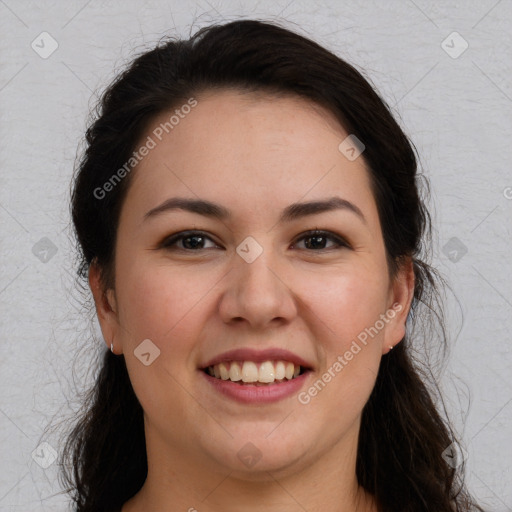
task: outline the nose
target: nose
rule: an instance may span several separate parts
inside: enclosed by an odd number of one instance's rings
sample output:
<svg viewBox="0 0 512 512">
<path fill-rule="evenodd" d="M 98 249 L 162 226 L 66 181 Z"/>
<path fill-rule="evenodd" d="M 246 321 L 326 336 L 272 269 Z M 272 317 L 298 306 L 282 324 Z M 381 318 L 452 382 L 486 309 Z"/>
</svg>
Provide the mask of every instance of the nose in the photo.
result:
<svg viewBox="0 0 512 512">
<path fill-rule="evenodd" d="M 219 306 L 219 313 L 224 323 L 245 323 L 257 331 L 269 326 L 289 323 L 297 313 L 296 301 L 282 269 L 280 268 L 272 254 L 270 249 L 264 249 L 262 254 L 250 264 L 237 254 L 234 256 L 233 267 L 226 277 L 226 286 L 223 291 Z"/>
</svg>

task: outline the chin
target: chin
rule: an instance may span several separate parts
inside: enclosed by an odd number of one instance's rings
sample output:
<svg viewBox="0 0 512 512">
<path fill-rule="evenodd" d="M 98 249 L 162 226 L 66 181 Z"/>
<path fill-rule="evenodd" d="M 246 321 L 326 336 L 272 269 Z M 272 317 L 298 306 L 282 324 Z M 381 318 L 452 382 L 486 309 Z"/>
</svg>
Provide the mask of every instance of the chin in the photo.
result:
<svg viewBox="0 0 512 512">
<path fill-rule="evenodd" d="M 305 460 L 305 453 L 310 451 L 305 448 L 305 441 L 301 439 L 291 440 L 283 431 L 274 439 L 266 439 L 260 434 L 256 436 L 244 435 L 230 440 L 229 446 L 216 445 L 212 456 L 221 465 L 226 467 L 233 477 L 248 481 L 266 481 L 273 480 L 273 477 L 281 477 L 298 472 L 311 463 Z"/>
</svg>

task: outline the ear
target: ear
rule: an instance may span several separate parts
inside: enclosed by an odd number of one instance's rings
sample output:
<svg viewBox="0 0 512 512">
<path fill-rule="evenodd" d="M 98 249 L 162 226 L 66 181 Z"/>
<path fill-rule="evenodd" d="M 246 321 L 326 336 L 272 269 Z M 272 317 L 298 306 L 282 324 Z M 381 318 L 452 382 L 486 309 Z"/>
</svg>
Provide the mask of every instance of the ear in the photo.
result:
<svg viewBox="0 0 512 512">
<path fill-rule="evenodd" d="M 101 277 L 101 269 L 95 260 L 90 264 L 88 278 L 90 288 L 94 298 L 97 316 L 105 342 L 110 351 L 112 342 L 114 345 L 114 351 L 118 353 L 122 353 L 122 348 L 120 343 L 115 344 L 115 339 L 118 335 L 120 327 L 119 325 L 116 300 L 114 291 L 112 288 L 105 290 Z"/>
<path fill-rule="evenodd" d="M 388 316 L 391 318 L 385 330 L 384 339 L 382 350 L 383 355 L 387 353 L 402 340 L 405 335 L 406 329 L 405 324 L 412 302 L 414 295 L 415 280 L 414 269 L 412 258 L 410 257 L 402 261 L 400 268 L 391 285 L 388 302 Z M 390 316 L 394 310 L 394 317 Z"/>
</svg>

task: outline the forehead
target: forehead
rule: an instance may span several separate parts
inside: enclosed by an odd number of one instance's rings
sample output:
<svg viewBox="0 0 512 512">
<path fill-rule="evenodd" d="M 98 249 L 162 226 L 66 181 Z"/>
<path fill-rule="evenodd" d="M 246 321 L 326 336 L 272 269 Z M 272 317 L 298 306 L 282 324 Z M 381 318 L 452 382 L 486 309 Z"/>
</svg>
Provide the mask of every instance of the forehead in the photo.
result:
<svg viewBox="0 0 512 512">
<path fill-rule="evenodd" d="M 331 196 L 335 193 L 350 201 L 359 203 L 360 208 L 372 209 L 373 197 L 371 193 L 369 178 L 363 158 L 350 161 L 339 151 L 339 145 L 349 135 L 329 111 L 305 99 L 231 90 L 202 93 L 193 99 L 197 102 L 193 108 L 176 107 L 162 113 L 152 120 L 142 139 L 152 138 L 154 146 L 136 167 L 128 196 L 149 208 L 173 195 L 195 196 L 229 204 L 234 209 L 238 208 L 263 215 L 269 207 Z"/>
</svg>

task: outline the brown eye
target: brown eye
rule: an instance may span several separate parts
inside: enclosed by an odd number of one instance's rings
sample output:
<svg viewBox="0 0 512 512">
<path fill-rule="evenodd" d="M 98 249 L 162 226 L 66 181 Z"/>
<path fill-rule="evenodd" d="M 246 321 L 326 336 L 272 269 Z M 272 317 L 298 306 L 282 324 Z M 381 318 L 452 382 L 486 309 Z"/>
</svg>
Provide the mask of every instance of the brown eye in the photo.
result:
<svg viewBox="0 0 512 512">
<path fill-rule="evenodd" d="M 195 231 L 188 231 L 186 232 L 182 232 L 175 234 L 163 241 L 160 247 L 167 249 L 173 249 L 196 252 L 198 250 L 212 248 L 210 247 L 204 247 L 207 240 L 213 241 L 210 237 L 206 236 L 203 232 Z M 181 247 L 179 244 L 181 241 Z"/>
<path fill-rule="evenodd" d="M 299 241 L 306 240 L 305 249 L 317 252 L 325 250 L 329 250 L 339 248 L 350 248 L 349 244 L 335 234 L 326 231 L 316 230 L 304 234 L 297 240 Z M 326 244 L 330 241 L 335 243 L 329 247 L 326 247 Z"/>
<path fill-rule="evenodd" d="M 303 234 L 293 245 L 293 248 L 317 252 L 329 251 L 344 248 L 350 248 L 350 245 L 340 237 L 328 231 L 315 230 Z M 165 239 L 160 245 L 160 247 L 169 250 L 177 250 L 195 252 L 202 250 L 219 247 L 212 239 L 203 232 L 199 231 L 185 231 L 173 235 Z M 298 242 L 305 241 L 304 247 L 297 247 Z M 209 247 L 204 245 L 211 241 L 214 245 Z"/>
</svg>

